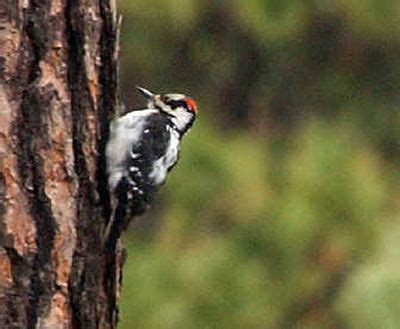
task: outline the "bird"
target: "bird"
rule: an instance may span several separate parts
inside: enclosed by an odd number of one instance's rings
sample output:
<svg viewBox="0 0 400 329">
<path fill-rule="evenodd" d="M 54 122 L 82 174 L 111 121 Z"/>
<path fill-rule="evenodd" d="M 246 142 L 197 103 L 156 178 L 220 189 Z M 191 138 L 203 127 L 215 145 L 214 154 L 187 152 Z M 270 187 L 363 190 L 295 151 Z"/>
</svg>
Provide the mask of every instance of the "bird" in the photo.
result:
<svg viewBox="0 0 400 329">
<path fill-rule="evenodd" d="M 116 119 L 111 122 L 109 138 L 106 147 L 106 154 L 108 183 L 111 195 L 112 213 L 105 232 L 106 240 L 114 231 L 114 238 L 126 229 L 132 217 L 142 215 L 151 205 L 158 190 L 165 182 L 170 171 L 178 162 L 180 153 L 180 146 L 182 139 L 191 128 L 198 114 L 197 105 L 191 97 L 179 93 L 155 94 L 142 87 L 136 88 L 147 100 L 147 106 L 143 109 L 131 111 Z"/>
</svg>

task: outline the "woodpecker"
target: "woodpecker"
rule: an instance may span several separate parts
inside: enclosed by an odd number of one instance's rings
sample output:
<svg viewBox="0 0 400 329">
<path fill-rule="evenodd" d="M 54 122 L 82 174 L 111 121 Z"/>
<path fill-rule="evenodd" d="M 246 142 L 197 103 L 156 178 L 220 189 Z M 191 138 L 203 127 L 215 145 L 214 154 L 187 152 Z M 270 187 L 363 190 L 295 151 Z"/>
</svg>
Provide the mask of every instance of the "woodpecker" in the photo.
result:
<svg viewBox="0 0 400 329">
<path fill-rule="evenodd" d="M 147 98 L 148 102 L 146 109 L 134 110 L 114 120 L 110 126 L 110 137 L 106 147 L 108 181 L 112 197 L 112 204 L 113 210 L 105 234 L 106 238 L 113 230 L 118 235 L 128 225 L 130 217 L 143 214 L 149 207 L 159 187 L 165 182 L 168 172 L 178 163 L 180 145 L 182 138 L 192 126 L 198 112 L 195 101 L 191 98 L 182 94 L 164 94 L 156 95 L 144 88 L 137 87 L 140 93 Z"/>
</svg>

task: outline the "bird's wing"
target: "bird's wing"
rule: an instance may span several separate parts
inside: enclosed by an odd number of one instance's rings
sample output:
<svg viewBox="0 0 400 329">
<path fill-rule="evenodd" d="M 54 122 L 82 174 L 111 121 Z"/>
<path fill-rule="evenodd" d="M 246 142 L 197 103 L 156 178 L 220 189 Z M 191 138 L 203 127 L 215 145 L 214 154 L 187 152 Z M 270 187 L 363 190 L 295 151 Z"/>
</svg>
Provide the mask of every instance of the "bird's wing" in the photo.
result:
<svg viewBox="0 0 400 329">
<path fill-rule="evenodd" d="M 170 134 L 168 126 L 170 122 L 168 118 L 163 115 L 157 114 L 152 117 L 145 126 L 144 124 L 142 135 L 138 142 L 133 145 L 127 160 L 130 169 L 129 176 L 131 182 L 135 182 L 139 187 L 149 183 L 147 178 L 152 169 L 152 166 L 156 160 L 164 155 L 170 140 Z"/>
</svg>

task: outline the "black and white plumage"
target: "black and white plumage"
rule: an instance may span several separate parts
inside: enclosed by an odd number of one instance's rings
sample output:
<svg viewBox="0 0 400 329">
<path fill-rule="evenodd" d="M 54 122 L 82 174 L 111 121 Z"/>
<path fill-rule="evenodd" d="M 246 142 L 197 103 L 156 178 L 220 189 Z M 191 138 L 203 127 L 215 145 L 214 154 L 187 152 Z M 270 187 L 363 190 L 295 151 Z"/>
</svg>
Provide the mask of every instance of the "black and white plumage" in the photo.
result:
<svg viewBox="0 0 400 329">
<path fill-rule="evenodd" d="M 147 108 L 130 112 L 112 122 L 110 128 L 110 137 L 106 148 L 107 166 L 109 185 L 112 195 L 115 196 L 113 214 L 108 227 L 116 224 L 126 226 L 126 217 L 142 214 L 150 205 L 159 186 L 165 182 L 168 173 L 178 161 L 180 143 L 182 138 L 192 125 L 195 119 L 197 111 L 195 103 L 191 98 L 181 94 L 175 94 L 155 95 L 143 88 L 138 87 L 139 91 L 149 99 Z"/>
</svg>

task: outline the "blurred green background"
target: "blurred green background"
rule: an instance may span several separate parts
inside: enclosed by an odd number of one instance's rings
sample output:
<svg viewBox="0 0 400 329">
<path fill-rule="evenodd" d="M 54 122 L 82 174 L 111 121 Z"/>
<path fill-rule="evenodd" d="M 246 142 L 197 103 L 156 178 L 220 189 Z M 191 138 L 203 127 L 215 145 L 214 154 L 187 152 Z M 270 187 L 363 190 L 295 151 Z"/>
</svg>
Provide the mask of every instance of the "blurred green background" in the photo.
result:
<svg viewBox="0 0 400 329">
<path fill-rule="evenodd" d="M 137 107 L 145 103 L 133 88 L 138 84 L 156 92 L 180 92 L 192 96 L 198 103 L 200 115 L 192 131 L 184 140 L 180 162 L 169 177 L 150 213 L 136 220 L 124 238 L 128 253 L 123 279 L 120 328 L 400 328 L 400 192 L 399 188 L 400 94 L 400 4 L 398 0 L 322 0 L 318 1 L 272 0 L 222 1 L 180 0 L 119 0 L 119 10 L 124 16 L 121 39 L 121 86 L 123 98 L 128 106 Z"/>
</svg>

